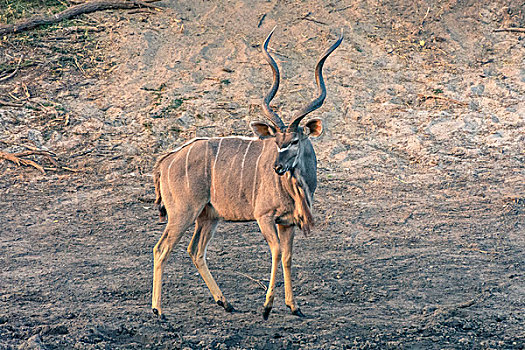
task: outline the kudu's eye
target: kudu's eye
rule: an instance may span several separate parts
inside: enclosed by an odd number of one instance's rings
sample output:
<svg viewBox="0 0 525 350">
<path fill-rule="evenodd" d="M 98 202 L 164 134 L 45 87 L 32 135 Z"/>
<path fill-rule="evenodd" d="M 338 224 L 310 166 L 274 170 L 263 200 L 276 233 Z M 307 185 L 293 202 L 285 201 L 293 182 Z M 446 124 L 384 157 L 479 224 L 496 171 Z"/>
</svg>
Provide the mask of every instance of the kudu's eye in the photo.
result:
<svg viewBox="0 0 525 350">
<path fill-rule="evenodd" d="M 297 139 L 295 140 L 294 140 L 289 144 L 294 145 L 295 145 L 299 143 L 299 140 Z"/>
</svg>

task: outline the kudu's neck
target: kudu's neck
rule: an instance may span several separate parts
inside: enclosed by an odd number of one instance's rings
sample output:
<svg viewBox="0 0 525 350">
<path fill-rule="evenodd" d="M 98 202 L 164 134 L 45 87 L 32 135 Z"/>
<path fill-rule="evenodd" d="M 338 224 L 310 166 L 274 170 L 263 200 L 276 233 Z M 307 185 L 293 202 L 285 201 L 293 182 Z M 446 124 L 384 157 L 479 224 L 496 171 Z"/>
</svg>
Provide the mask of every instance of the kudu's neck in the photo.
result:
<svg viewBox="0 0 525 350">
<path fill-rule="evenodd" d="M 317 175 L 316 177 L 317 169 L 317 161 L 314 149 L 309 139 L 305 139 L 302 153 L 298 161 L 296 166 L 307 185 L 308 185 L 310 193 L 313 195 L 316 189 L 317 185 Z"/>
</svg>

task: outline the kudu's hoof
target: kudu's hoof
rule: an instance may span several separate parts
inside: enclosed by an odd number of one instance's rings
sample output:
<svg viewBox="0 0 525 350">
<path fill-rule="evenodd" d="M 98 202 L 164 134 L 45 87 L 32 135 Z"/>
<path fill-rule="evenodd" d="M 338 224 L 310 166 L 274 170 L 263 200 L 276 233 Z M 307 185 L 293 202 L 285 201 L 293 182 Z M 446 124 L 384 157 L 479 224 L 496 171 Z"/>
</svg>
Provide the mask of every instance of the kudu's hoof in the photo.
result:
<svg viewBox="0 0 525 350">
<path fill-rule="evenodd" d="M 272 309 L 272 307 L 264 307 L 263 312 L 263 319 L 266 320 L 267 320 Z"/>
<path fill-rule="evenodd" d="M 305 317 L 307 316 L 303 314 L 299 308 L 296 308 L 294 311 L 291 306 L 287 305 L 286 305 L 291 311 L 292 315 L 294 315 L 300 317 Z"/>
<path fill-rule="evenodd" d="M 302 318 L 305 317 L 306 317 L 301 311 L 298 307 L 297 309 L 292 311 L 292 315 L 294 315 Z"/>
<path fill-rule="evenodd" d="M 155 308 L 152 308 L 152 310 L 153 314 L 159 318 L 161 320 L 165 320 L 165 318 L 164 314 L 160 314 L 159 310 Z"/>
<path fill-rule="evenodd" d="M 235 311 L 235 309 L 231 304 L 226 301 L 226 302 L 221 301 L 223 300 L 219 300 L 218 299 L 217 304 L 225 309 L 225 311 L 229 312 L 230 313 Z"/>
</svg>

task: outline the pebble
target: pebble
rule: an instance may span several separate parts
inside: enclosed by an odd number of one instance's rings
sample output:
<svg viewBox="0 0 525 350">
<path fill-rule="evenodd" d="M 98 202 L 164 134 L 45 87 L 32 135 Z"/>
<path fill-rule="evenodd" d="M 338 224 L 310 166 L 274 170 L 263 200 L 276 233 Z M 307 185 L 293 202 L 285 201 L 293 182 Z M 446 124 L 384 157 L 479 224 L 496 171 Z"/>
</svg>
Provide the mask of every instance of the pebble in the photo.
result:
<svg viewBox="0 0 525 350">
<path fill-rule="evenodd" d="M 18 350 L 43 350 L 48 349 L 42 344 L 40 336 L 38 334 L 32 336 L 24 342 L 19 345 Z"/>
</svg>

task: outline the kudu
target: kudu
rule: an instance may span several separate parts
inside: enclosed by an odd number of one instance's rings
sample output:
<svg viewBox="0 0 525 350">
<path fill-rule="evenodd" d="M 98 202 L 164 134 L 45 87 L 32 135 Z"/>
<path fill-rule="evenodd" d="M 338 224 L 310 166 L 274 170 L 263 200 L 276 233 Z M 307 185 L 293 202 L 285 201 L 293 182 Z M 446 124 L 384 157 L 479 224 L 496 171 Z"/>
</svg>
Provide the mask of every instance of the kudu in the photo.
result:
<svg viewBox="0 0 525 350">
<path fill-rule="evenodd" d="M 238 137 L 196 138 L 158 159 L 153 172 L 157 204 L 159 208 L 161 221 L 167 220 L 167 225 L 160 239 L 153 249 L 154 261 L 152 301 L 152 311 L 161 316 L 161 290 L 163 269 L 170 253 L 188 227 L 195 221 L 195 230 L 187 251 L 218 305 L 224 307 L 226 311 L 233 311 L 208 269 L 206 258 L 207 247 L 216 229 L 219 219 L 230 221 L 257 221 L 263 235 L 270 247 L 272 259 L 271 275 L 262 317 L 267 320 L 274 301 L 274 290 L 279 260 L 282 261 L 285 291 L 285 302 L 294 315 L 304 316 L 297 305 L 292 292 L 291 273 L 292 247 L 295 225 L 307 233 L 313 225 L 311 210 L 312 198 L 317 185 L 315 152 L 308 137 L 318 137 L 322 132 L 322 121 L 318 119 L 309 120 L 304 127 L 299 126 L 302 119 L 323 104 L 326 94 L 322 71 L 325 60 L 341 43 L 343 35 L 322 55 L 316 66 L 315 73 L 319 96 L 298 112 L 290 125 L 286 126 L 269 104 L 277 92 L 280 77 L 277 65 L 266 49 L 273 31 L 266 38 L 261 50 L 273 73 L 273 84 L 262 104 L 263 112 L 270 122 L 254 122 L 250 125 L 258 137 L 252 138 Z"/>
</svg>

